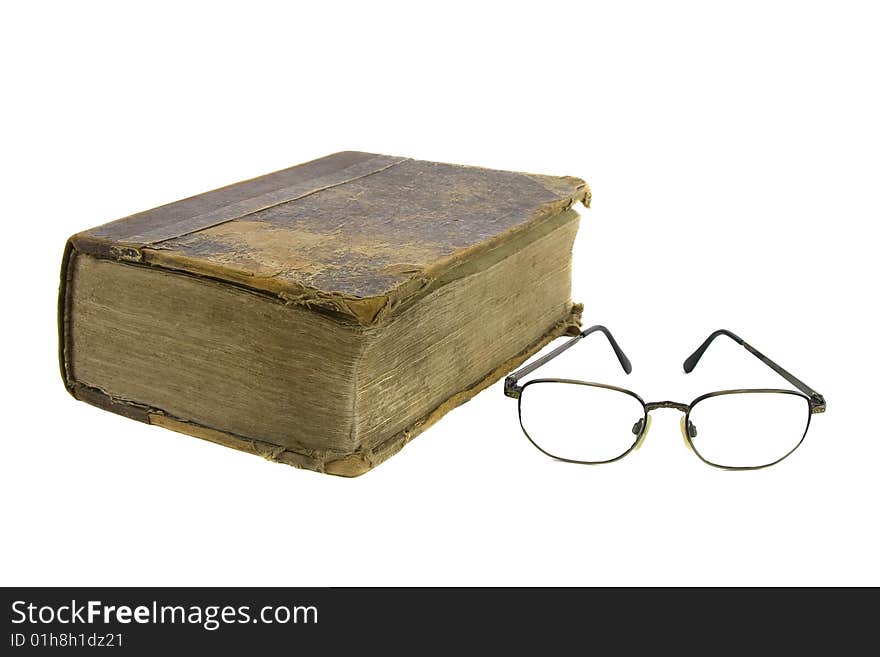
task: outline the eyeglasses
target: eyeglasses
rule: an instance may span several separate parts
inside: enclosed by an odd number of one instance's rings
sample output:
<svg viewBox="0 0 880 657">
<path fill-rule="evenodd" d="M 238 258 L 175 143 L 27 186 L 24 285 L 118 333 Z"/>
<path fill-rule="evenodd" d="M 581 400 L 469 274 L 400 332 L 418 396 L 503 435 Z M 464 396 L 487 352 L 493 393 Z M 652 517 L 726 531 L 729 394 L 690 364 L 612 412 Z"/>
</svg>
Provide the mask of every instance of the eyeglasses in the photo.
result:
<svg viewBox="0 0 880 657">
<path fill-rule="evenodd" d="M 540 451 L 558 460 L 587 464 L 609 463 L 620 459 L 641 446 L 651 424 L 650 411 L 661 408 L 672 408 L 682 412 L 681 429 L 686 446 L 707 464 L 724 469 L 749 470 L 774 465 L 788 456 L 802 443 L 809 427 L 812 414 L 826 412 L 825 398 L 733 333 L 724 329 L 713 332 L 683 363 L 685 373 L 691 372 L 715 338 L 725 336 L 735 341 L 791 383 L 797 390 L 760 388 L 716 391 L 699 396 L 689 404 L 667 401 L 645 403 L 635 392 L 611 385 L 568 379 L 535 379 L 518 386 L 518 381 L 561 354 L 592 333 L 601 331 L 607 338 L 626 374 L 632 371 L 631 363 L 609 331 L 604 326 L 593 326 L 542 357 L 514 372 L 505 379 L 504 394 L 517 399 L 520 424 L 526 436 Z M 577 422 L 571 423 L 572 414 L 577 414 Z"/>
</svg>

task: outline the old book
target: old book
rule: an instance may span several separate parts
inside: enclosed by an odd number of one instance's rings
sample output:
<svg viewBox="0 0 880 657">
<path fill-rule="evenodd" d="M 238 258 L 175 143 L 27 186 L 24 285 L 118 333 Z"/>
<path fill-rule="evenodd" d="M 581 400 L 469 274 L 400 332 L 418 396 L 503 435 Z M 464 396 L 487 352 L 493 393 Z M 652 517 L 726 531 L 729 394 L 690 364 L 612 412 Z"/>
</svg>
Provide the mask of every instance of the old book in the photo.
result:
<svg viewBox="0 0 880 657">
<path fill-rule="evenodd" d="M 523 362 L 556 336 L 578 330 L 580 307 L 570 301 L 571 250 L 579 219 L 571 205 L 590 200 L 588 187 L 581 179 L 506 172 L 358 152 L 343 152 L 111 222 L 70 237 L 64 253 L 59 306 L 60 357 L 63 380 L 74 397 L 122 415 L 297 466 L 336 475 L 357 476 L 381 462 L 445 414 Z"/>
</svg>

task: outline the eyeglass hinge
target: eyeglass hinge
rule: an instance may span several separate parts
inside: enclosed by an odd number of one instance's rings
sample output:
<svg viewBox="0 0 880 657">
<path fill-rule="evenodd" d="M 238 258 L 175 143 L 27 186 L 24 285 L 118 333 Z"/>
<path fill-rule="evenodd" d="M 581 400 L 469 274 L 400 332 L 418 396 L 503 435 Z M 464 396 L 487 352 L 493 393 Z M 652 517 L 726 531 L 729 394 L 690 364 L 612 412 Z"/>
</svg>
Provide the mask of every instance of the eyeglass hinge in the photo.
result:
<svg viewBox="0 0 880 657">
<path fill-rule="evenodd" d="M 504 394 L 509 397 L 519 399 L 522 390 L 522 386 L 518 386 L 515 378 L 509 376 L 505 378 L 504 385 Z"/>
<path fill-rule="evenodd" d="M 815 414 L 818 413 L 824 413 L 826 410 L 826 402 L 823 396 L 817 393 L 810 396 L 810 405 L 811 413 Z"/>
</svg>

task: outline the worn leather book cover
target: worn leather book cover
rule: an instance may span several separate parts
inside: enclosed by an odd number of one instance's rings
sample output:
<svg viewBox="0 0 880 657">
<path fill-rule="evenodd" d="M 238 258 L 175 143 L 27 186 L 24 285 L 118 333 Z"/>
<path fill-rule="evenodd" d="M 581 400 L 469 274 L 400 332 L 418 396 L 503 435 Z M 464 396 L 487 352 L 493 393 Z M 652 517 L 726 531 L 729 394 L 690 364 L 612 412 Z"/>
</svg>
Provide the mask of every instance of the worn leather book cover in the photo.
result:
<svg viewBox="0 0 880 657">
<path fill-rule="evenodd" d="M 59 299 L 60 364 L 65 386 L 76 398 L 110 411 L 300 467 L 348 477 L 361 474 L 390 456 L 447 412 L 513 369 L 555 337 L 578 329 L 580 308 L 570 301 L 570 255 L 578 219 L 571 206 L 591 200 L 588 186 L 578 178 L 515 173 L 358 152 L 343 152 L 146 211 L 71 236 L 64 251 Z"/>
</svg>

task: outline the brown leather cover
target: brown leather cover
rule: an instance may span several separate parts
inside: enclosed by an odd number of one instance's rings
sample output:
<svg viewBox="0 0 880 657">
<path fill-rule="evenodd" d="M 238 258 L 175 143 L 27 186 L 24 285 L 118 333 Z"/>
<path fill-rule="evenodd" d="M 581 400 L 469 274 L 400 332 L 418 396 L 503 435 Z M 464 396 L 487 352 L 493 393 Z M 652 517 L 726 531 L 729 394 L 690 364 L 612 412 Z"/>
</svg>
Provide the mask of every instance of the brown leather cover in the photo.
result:
<svg viewBox="0 0 880 657">
<path fill-rule="evenodd" d="M 524 174 L 347 151 L 130 216 L 72 236 L 71 243 L 76 250 L 103 257 L 138 262 L 213 277 L 277 295 L 292 303 L 301 303 L 346 315 L 363 325 L 373 324 L 388 312 L 427 291 L 432 282 L 452 268 L 580 201 L 589 204 L 589 187 L 579 178 Z"/>
</svg>

